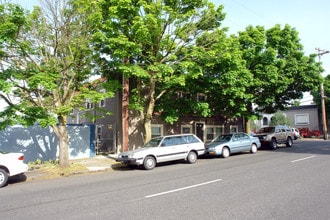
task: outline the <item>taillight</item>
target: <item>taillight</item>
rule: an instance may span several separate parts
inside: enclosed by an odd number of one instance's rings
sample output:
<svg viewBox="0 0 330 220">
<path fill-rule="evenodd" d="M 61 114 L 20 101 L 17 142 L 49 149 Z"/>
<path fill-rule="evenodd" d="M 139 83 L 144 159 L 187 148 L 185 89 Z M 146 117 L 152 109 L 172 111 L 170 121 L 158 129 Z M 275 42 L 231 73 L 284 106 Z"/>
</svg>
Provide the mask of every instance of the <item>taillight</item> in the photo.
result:
<svg viewBox="0 0 330 220">
<path fill-rule="evenodd" d="M 19 157 L 18 160 L 22 160 L 23 162 L 24 158 L 24 155 L 23 155 Z"/>
</svg>

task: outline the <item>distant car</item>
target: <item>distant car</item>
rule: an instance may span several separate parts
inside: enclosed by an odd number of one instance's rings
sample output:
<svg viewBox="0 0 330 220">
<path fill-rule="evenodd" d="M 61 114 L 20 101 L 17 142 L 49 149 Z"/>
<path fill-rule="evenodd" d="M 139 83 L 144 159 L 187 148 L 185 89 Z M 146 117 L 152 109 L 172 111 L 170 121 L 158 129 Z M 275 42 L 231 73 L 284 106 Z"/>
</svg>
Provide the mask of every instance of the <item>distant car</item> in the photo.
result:
<svg viewBox="0 0 330 220">
<path fill-rule="evenodd" d="M 259 147 L 260 148 L 261 147 L 261 143 L 257 137 L 253 137 L 245 133 L 241 132 L 237 133 L 224 134 L 217 137 L 210 143 L 206 145 L 206 155 L 220 155 L 224 158 L 226 158 L 230 156 L 230 154 L 245 151 L 249 151 L 252 153 L 256 153 Z"/>
<path fill-rule="evenodd" d="M 203 155 L 205 152 L 205 145 L 198 137 L 193 134 L 181 134 L 179 135 L 173 135 L 156 137 L 152 139 L 140 148 L 131 151 L 123 152 L 118 155 L 117 161 L 126 164 L 131 167 L 142 165 L 147 170 L 153 169 L 157 163 L 179 160 L 185 159 L 189 163 L 195 163 L 199 155 Z"/>
<path fill-rule="evenodd" d="M 293 133 L 289 127 L 285 125 L 278 125 L 274 126 L 268 126 L 260 128 L 254 136 L 259 138 L 260 141 L 263 147 L 269 147 L 274 150 L 277 149 L 278 144 L 284 144 L 288 147 L 292 147 L 293 145 Z"/>
<path fill-rule="evenodd" d="M 300 133 L 298 129 L 296 128 L 291 128 L 292 134 L 293 132 L 294 140 L 296 140 L 300 137 Z"/>
<path fill-rule="evenodd" d="M 0 151 L 0 187 L 3 187 L 7 182 L 9 177 L 21 174 L 27 171 L 28 169 L 28 165 L 23 162 L 24 160 L 24 154 L 22 153 L 10 153 L 2 151 Z"/>
</svg>

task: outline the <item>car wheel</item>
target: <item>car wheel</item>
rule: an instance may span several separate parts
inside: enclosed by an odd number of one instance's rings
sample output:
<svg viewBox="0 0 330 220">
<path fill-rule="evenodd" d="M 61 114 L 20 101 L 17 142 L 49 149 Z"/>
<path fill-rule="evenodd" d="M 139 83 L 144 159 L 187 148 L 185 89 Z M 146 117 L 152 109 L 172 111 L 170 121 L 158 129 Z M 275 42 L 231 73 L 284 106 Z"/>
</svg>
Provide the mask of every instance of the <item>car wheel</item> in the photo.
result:
<svg viewBox="0 0 330 220">
<path fill-rule="evenodd" d="M 226 147 L 225 146 L 222 150 L 222 157 L 225 158 L 226 158 L 230 156 L 230 152 L 228 148 Z"/>
<path fill-rule="evenodd" d="M 197 160 L 197 155 L 194 151 L 190 151 L 187 157 L 187 159 L 188 163 L 192 164 L 196 162 Z"/>
<path fill-rule="evenodd" d="M 147 156 L 144 160 L 143 165 L 146 170 L 150 170 L 154 168 L 156 166 L 156 162 L 154 157 L 150 156 Z"/>
<path fill-rule="evenodd" d="M 250 152 L 254 154 L 255 153 L 257 152 L 257 145 L 253 143 L 251 146 Z"/>
<path fill-rule="evenodd" d="M 6 184 L 8 180 L 8 175 L 6 171 L 4 169 L 0 169 L 0 187 L 3 187 L 5 184 L 6 186 Z"/>
<path fill-rule="evenodd" d="M 287 138 L 286 146 L 288 147 L 292 147 L 293 143 L 292 138 L 290 137 Z"/>
<path fill-rule="evenodd" d="M 275 138 L 272 138 L 270 144 L 271 149 L 273 150 L 277 149 L 277 143 Z"/>
</svg>

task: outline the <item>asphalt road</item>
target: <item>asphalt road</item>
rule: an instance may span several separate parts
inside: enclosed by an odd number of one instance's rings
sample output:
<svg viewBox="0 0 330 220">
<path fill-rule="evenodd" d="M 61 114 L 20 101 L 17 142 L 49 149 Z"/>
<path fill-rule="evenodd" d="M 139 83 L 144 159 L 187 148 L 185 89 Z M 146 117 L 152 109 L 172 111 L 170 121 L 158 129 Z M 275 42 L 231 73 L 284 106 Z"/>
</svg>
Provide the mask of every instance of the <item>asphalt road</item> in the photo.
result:
<svg viewBox="0 0 330 220">
<path fill-rule="evenodd" d="M 255 154 L 245 153 L 233 155 L 227 159 L 217 158 L 200 158 L 195 165 L 182 162 L 161 165 L 150 171 L 122 169 L 114 171 L 48 180 L 16 183 L 0 189 L 0 219 L 34 219 L 80 219 L 197 219 L 319 219 L 330 219 L 330 141 L 304 141 L 295 141 L 293 148 L 279 148 L 275 151 L 260 150 Z"/>
</svg>

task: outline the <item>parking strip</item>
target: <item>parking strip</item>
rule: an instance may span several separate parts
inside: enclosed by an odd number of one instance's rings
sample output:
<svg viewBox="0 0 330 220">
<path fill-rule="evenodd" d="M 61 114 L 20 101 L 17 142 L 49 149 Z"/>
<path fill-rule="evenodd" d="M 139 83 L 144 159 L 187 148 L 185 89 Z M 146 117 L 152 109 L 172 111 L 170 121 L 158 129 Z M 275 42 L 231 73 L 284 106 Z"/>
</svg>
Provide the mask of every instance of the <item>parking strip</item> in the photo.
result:
<svg viewBox="0 0 330 220">
<path fill-rule="evenodd" d="M 316 157 L 316 155 L 312 155 L 312 156 L 307 157 L 295 160 L 291 161 L 292 163 L 301 161 L 309 159 Z"/>
<path fill-rule="evenodd" d="M 149 195 L 145 196 L 145 198 L 149 198 L 163 195 L 171 193 L 180 191 L 189 189 L 205 185 L 210 184 L 221 181 L 221 179 L 218 179 L 214 180 L 198 184 L 185 187 L 172 190 L 159 193 Z"/>
</svg>

